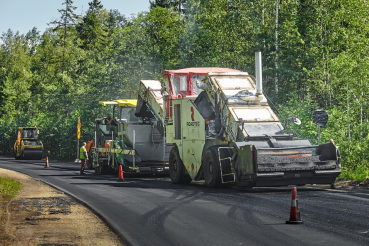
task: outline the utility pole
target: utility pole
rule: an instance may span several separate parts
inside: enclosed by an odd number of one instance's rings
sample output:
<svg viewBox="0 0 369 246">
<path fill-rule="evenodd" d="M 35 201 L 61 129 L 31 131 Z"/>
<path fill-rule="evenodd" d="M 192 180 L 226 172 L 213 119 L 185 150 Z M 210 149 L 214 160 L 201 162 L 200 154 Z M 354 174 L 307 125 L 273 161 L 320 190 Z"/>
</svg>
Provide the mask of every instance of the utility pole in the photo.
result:
<svg viewBox="0 0 369 246">
<path fill-rule="evenodd" d="M 349 141 L 351 141 L 350 127 L 349 112 L 349 91 L 348 80 L 347 82 L 347 117 L 348 127 L 348 131 Z"/>
<path fill-rule="evenodd" d="M 279 0 L 276 0 L 276 9 L 275 26 L 275 92 L 278 93 L 278 16 Z"/>
</svg>

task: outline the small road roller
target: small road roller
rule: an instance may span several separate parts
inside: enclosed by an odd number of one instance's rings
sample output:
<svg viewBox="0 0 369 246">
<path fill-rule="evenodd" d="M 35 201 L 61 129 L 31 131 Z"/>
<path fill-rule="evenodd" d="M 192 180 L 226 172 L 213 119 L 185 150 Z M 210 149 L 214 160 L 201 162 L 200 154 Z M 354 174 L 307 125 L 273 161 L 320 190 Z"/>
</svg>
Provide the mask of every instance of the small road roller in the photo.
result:
<svg viewBox="0 0 369 246">
<path fill-rule="evenodd" d="M 14 151 L 15 159 L 20 160 L 20 159 L 29 160 L 40 160 L 42 159 L 43 149 L 43 145 L 41 141 L 38 138 L 39 131 L 37 127 L 36 126 L 34 127 L 19 127 L 16 131 L 17 135 L 17 139 L 14 145 Z"/>
</svg>

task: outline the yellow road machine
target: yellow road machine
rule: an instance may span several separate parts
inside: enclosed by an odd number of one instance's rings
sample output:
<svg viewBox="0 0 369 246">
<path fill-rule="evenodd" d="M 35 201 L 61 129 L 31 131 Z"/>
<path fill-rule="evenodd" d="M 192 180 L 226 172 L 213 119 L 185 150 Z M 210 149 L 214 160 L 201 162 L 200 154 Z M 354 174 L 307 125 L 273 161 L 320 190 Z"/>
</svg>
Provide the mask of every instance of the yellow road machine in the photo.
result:
<svg viewBox="0 0 369 246">
<path fill-rule="evenodd" d="M 34 160 L 41 160 L 42 158 L 43 149 L 43 145 L 41 141 L 38 138 L 39 131 L 37 127 L 36 126 L 34 127 L 19 127 L 16 131 L 17 135 L 17 139 L 14 145 L 14 151 L 15 159 Z"/>
</svg>

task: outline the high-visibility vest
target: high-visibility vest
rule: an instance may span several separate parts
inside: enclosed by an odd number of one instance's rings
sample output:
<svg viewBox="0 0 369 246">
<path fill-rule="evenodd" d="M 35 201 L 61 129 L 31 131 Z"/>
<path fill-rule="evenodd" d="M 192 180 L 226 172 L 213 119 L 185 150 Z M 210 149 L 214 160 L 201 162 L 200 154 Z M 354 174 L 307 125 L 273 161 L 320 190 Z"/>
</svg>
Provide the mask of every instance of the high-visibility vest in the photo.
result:
<svg viewBox="0 0 369 246">
<path fill-rule="evenodd" d="M 86 158 L 83 153 L 83 152 L 87 150 L 85 148 L 83 145 L 80 149 L 80 159 L 86 159 Z"/>
</svg>

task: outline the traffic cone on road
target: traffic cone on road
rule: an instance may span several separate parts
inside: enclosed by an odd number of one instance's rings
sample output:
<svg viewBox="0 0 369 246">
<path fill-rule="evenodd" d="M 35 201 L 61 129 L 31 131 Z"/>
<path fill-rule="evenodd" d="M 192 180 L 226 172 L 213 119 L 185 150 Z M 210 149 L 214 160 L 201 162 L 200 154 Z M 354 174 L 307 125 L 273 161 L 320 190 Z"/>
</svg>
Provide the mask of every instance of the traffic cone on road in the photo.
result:
<svg viewBox="0 0 369 246">
<path fill-rule="evenodd" d="M 124 181 L 124 177 L 122 176 L 124 175 L 123 172 L 124 174 L 122 167 L 122 165 L 119 165 L 119 172 L 118 177 L 119 181 Z"/>
<path fill-rule="evenodd" d="M 288 224 L 302 224 L 303 222 L 300 218 L 300 213 L 298 208 L 298 204 L 297 193 L 296 187 L 293 187 L 292 193 L 292 197 L 290 213 L 290 219 L 287 221 L 285 222 Z"/>
<path fill-rule="evenodd" d="M 49 167 L 49 163 L 48 158 L 47 156 L 46 159 L 45 168 L 48 168 Z"/>
</svg>

